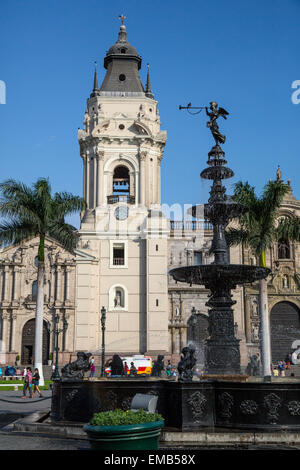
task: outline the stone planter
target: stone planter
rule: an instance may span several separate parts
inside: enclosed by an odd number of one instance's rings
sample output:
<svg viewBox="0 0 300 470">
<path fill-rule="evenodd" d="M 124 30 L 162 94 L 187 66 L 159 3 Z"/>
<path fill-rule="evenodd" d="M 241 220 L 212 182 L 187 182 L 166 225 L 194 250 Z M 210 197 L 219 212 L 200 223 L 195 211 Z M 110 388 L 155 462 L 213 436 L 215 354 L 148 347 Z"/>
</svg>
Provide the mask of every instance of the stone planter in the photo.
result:
<svg viewBox="0 0 300 470">
<path fill-rule="evenodd" d="M 164 421 L 155 421 L 146 423 L 130 425 L 108 426 L 97 426 L 86 424 L 83 428 L 87 434 L 92 450 L 153 450 L 157 450 L 161 429 L 164 425 Z"/>
</svg>

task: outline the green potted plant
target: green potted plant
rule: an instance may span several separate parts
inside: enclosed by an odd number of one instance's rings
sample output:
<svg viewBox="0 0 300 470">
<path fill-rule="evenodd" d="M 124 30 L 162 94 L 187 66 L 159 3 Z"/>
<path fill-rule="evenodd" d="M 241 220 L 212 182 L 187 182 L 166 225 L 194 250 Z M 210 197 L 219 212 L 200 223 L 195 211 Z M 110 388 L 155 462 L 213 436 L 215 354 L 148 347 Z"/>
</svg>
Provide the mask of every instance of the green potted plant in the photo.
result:
<svg viewBox="0 0 300 470">
<path fill-rule="evenodd" d="M 52 353 L 49 353 L 48 360 L 48 365 L 51 365 L 52 363 Z"/>
<path fill-rule="evenodd" d="M 154 413 L 149 413 L 141 409 L 137 411 L 124 411 L 120 409 L 116 409 L 111 411 L 95 413 L 91 421 L 82 428 L 87 433 L 91 448 L 94 450 L 157 450 L 161 429 L 164 425 L 164 419 L 160 414 Z"/>
<path fill-rule="evenodd" d="M 20 364 L 20 356 L 18 353 L 16 356 L 16 365 L 19 366 Z"/>
</svg>

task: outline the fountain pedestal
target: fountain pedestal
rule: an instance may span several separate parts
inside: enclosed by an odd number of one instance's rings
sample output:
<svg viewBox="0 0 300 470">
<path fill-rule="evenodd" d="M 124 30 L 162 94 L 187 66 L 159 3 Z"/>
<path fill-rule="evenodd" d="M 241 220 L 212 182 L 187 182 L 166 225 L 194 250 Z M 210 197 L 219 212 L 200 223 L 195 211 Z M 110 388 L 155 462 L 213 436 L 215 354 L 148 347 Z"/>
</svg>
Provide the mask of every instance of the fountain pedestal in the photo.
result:
<svg viewBox="0 0 300 470">
<path fill-rule="evenodd" d="M 235 337 L 233 312 L 232 307 L 235 303 L 232 299 L 231 290 L 236 288 L 238 284 L 250 283 L 267 277 L 270 269 L 253 266 L 237 265 L 229 264 L 229 251 L 227 246 L 225 229 L 231 220 L 247 212 L 248 208 L 234 201 L 226 195 L 226 189 L 221 182 L 225 179 L 231 178 L 234 174 L 232 170 L 226 166 L 225 154 L 219 144 L 225 142 L 225 136 L 220 134 L 216 122 L 217 117 L 229 114 L 222 108 L 217 109 L 217 103 L 211 102 L 211 113 L 207 112 L 212 120 L 207 124 L 211 130 L 216 142 L 208 154 L 207 167 L 201 173 L 201 178 L 213 180 L 208 203 L 204 205 L 204 217 L 209 220 L 213 226 L 213 237 L 211 251 L 214 255 L 214 260 L 212 264 L 208 265 L 189 266 L 172 269 L 169 273 L 177 281 L 203 285 L 212 293 L 206 304 L 209 308 L 208 314 L 209 326 L 208 330 L 209 336 L 206 341 L 205 352 L 205 374 L 240 374 L 240 353 L 239 340 Z M 198 206 L 194 206 L 191 212 L 194 217 L 201 213 Z"/>
</svg>

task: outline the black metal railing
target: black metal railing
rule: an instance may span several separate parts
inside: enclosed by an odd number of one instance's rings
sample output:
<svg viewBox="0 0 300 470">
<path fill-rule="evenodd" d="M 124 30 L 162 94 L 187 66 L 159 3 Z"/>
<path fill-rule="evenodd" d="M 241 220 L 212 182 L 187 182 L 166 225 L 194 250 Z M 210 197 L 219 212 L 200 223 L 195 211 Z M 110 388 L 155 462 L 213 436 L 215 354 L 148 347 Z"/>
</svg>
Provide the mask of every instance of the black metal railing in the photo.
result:
<svg viewBox="0 0 300 470">
<path fill-rule="evenodd" d="M 124 265 L 125 263 L 125 262 L 124 258 L 113 258 L 113 265 Z"/>
<path fill-rule="evenodd" d="M 206 230 L 213 230 L 213 227 L 211 223 L 207 220 L 196 221 L 182 220 L 177 221 L 175 220 L 171 220 L 170 222 L 170 226 L 171 230 L 195 231 Z"/>
<path fill-rule="evenodd" d="M 135 198 L 134 196 L 126 195 L 109 195 L 111 196 L 107 196 L 107 203 L 110 204 L 115 204 L 120 202 L 124 202 L 130 204 L 135 204 Z"/>
</svg>

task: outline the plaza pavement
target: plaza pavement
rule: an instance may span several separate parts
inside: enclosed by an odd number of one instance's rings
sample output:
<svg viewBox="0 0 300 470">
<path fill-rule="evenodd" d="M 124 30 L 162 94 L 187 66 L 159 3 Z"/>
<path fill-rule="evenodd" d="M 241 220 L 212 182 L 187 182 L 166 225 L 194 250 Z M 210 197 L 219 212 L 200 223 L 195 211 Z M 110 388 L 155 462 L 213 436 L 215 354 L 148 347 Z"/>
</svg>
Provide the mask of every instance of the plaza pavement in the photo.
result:
<svg viewBox="0 0 300 470">
<path fill-rule="evenodd" d="M 50 411 L 52 391 L 46 390 L 42 392 L 43 396 L 41 399 L 37 394 L 34 398 L 22 399 L 22 390 L 18 391 L 1 391 L 0 396 L 0 450 L 14 451 L 15 450 L 85 450 L 89 449 L 89 445 L 87 441 L 75 439 L 64 439 L 60 437 L 50 437 L 26 433 L 15 433 L 10 429 L 9 424 L 18 419 L 38 411 Z"/>
</svg>

